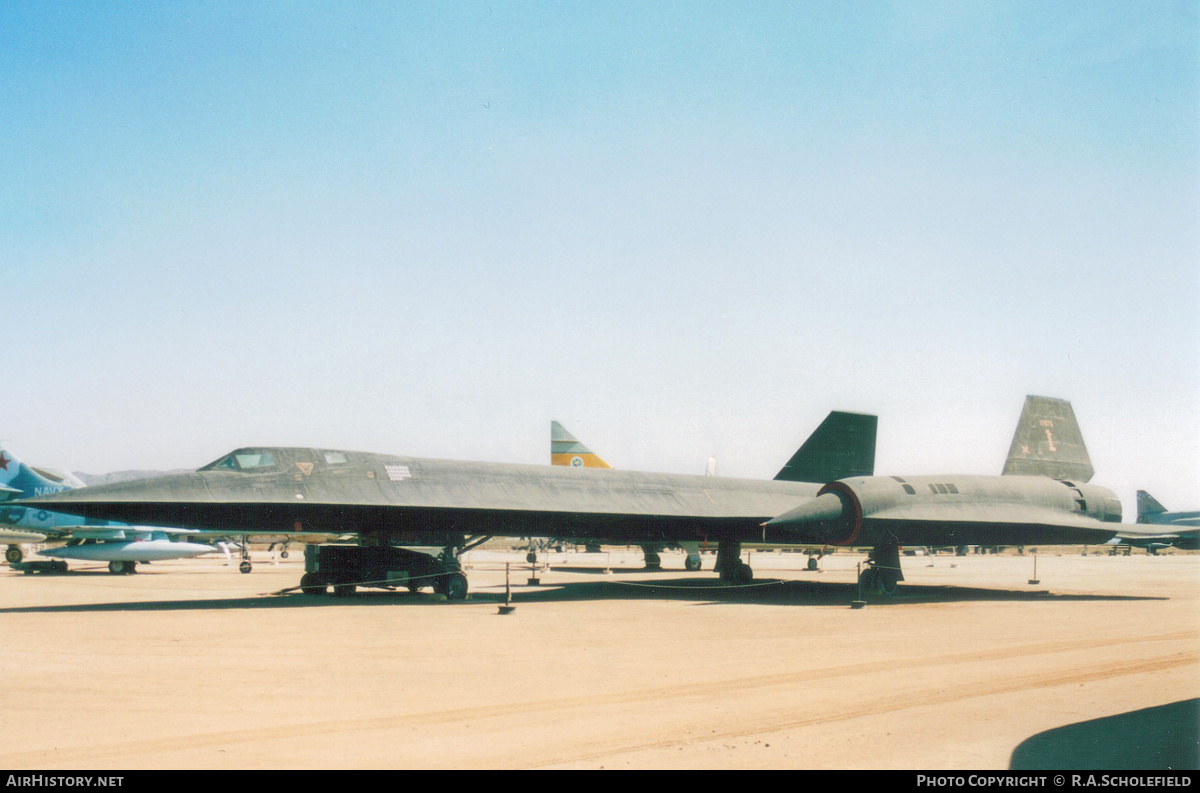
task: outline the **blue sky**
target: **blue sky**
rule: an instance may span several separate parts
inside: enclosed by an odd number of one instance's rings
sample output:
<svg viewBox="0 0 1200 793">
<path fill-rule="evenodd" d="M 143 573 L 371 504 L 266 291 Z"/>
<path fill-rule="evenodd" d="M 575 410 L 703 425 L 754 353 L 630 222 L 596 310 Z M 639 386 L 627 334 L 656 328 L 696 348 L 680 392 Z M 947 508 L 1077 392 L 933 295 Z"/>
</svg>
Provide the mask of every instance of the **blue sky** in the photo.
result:
<svg viewBox="0 0 1200 793">
<path fill-rule="evenodd" d="M 1096 482 L 1115 488 L 1131 512 L 1134 488 L 1148 488 L 1172 509 L 1200 504 L 1200 118 L 1200 20 L 1194 3 L 330 3 L 4 4 L 0 9 L 0 257 L 9 325 L 2 434 L 25 459 L 85 471 L 200 465 L 241 444 L 315 445 L 452 458 L 546 462 L 549 420 L 558 419 L 615 466 L 696 473 L 714 453 L 724 475 L 770 477 L 830 408 L 878 412 L 880 473 L 998 473 L 1025 393 L 1072 399 L 1097 469 Z"/>
</svg>

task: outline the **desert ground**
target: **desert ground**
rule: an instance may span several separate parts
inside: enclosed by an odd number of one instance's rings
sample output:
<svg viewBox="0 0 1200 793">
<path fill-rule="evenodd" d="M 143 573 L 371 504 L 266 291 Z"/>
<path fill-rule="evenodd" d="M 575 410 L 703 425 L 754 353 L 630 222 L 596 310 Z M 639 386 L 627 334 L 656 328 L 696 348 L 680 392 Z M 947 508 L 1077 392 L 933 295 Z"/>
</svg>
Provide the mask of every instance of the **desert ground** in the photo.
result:
<svg viewBox="0 0 1200 793">
<path fill-rule="evenodd" d="M 998 769 L 1017 767 L 1143 766 L 1166 762 L 1196 765 L 1194 701 L 1200 696 L 1200 553 L 1112 556 L 1071 548 L 1039 550 L 1035 585 L 1032 554 L 905 556 L 901 593 L 854 610 L 856 566 L 866 557 L 847 552 L 824 557 L 820 572 L 807 571 L 801 553 L 752 553 L 757 585 L 741 588 L 720 585 L 706 556 L 704 572 L 684 573 L 682 554 L 665 552 L 663 572 L 642 572 L 640 552 L 616 548 L 601 554 L 554 553 L 533 587 L 523 553 L 481 549 L 468 555 L 471 598 L 454 603 L 434 594 L 364 590 L 351 599 L 277 592 L 298 585 L 303 561 L 296 549 L 285 562 L 256 550 L 254 571 L 244 576 L 219 556 L 144 565 L 135 576 L 111 576 L 101 563 L 73 563 L 67 575 L 25 574 L 0 566 L 0 663 L 5 740 L 0 747 L 0 766 L 16 769 L 259 768 L 771 768 Z M 515 612 L 501 616 L 506 562 L 510 563 Z"/>
</svg>

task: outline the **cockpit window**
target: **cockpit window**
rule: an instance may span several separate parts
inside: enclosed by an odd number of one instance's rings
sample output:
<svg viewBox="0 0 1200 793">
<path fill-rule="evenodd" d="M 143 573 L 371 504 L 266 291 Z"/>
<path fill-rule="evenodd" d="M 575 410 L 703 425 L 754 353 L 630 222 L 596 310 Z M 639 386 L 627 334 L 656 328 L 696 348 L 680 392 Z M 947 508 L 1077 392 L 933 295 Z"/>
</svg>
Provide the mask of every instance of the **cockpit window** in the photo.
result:
<svg viewBox="0 0 1200 793">
<path fill-rule="evenodd" d="M 204 467 L 199 470 L 238 470 L 236 460 L 233 455 L 229 455 Z"/>
<path fill-rule="evenodd" d="M 246 470 L 269 467 L 274 465 L 274 456 L 269 452 L 263 452 L 261 453 L 243 453 L 234 455 L 241 470 Z"/>
<path fill-rule="evenodd" d="M 324 457 L 327 464 L 340 464 L 348 462 L 345 454 L 341 452 L 325 452 Z"/>
<path fill-rule="evenodd" d="M 275 464 L 274 455 L 270 452 L 234 452 L 198 470 L 221 470 L 246 471 L 271 467 Z"/>
</svg>

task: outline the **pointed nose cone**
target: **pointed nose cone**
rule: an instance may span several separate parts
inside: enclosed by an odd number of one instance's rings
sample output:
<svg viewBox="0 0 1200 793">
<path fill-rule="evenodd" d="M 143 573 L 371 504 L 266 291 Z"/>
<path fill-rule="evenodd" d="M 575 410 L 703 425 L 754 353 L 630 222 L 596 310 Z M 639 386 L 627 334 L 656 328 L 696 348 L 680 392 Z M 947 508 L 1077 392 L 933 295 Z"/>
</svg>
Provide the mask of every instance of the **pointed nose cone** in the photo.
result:
<svg viewBox="0 0 1200 793">
<path fill-rule="evenodd" d="M 808 525 L 821 522 L 836 520 L 842 516 L 843 508 L 842 500 L 834 493 L 825 493 L 764 523 L 764 527 L 796 531 Z"/>
</svg>

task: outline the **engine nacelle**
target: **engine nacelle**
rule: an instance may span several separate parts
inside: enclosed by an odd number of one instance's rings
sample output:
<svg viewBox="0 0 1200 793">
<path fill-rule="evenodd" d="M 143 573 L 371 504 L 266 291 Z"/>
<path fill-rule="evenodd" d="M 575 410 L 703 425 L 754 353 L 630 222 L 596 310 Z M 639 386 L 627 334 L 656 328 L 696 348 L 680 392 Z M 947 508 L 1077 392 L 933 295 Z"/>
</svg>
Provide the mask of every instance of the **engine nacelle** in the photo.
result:
<svg viewBox="0 0 1200 793">
<path fill-rule="evenodd" d="M 1070 521 L 1061 521 L 1054 513 L 1079 516 L 1106 523 L 1120 523 L 1121 503 L 1108 488 L 1035 476 L 955 476 L 887 477 L 878 476 L 838 480 L 822 486 L 815 498 L 767 523 L 797 537 L 798 541 L 833 545 L 928 544 L 951 542 L 957 529 L 971 527 L 972 534 L 991 534 L 990 526 L 1042 526 L 1050 529 L 1039 534 L 1026 532 L 1033 542 L 1035 537 L 1060 536 L 1053 530 Z"/>
</svg>

